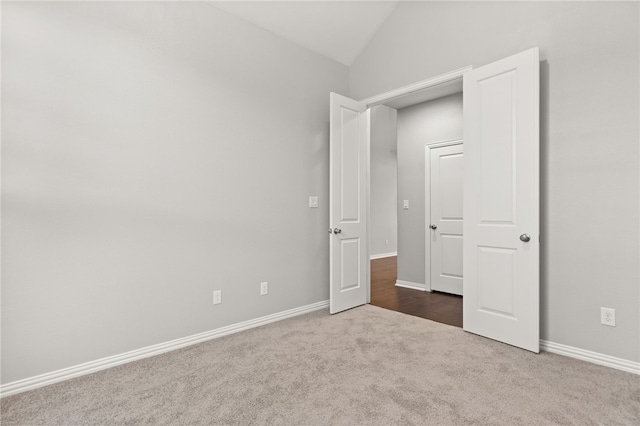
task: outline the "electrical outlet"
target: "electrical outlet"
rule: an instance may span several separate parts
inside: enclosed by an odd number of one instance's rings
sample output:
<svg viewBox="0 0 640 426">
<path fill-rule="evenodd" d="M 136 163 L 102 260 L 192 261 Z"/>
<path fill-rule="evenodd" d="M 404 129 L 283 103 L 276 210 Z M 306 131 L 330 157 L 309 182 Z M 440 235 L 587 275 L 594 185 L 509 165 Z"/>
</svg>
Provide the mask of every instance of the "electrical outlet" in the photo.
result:
<svg viewBox="0 0 640 426">
<path fill-rule="evenodd" d="M 260 285 L 260 295 L 267 295 L 268 293 L 268 282 L 261 282 Z"/>
<path fill-rule="evenodd" d="M 615 309 L 601 307 L 601 324 L 609 326 L 615 327 Z"/>
<path fill-rule="evenodd" d="M 221 304 L 221 290 L 217 290 L 213 292 L 213 303 L 214 305 Z"/>
<path fill-rule="evenodd" d="M 385 240 L 385 245 L 389 245 L 389 240 Z"/>
</svg>

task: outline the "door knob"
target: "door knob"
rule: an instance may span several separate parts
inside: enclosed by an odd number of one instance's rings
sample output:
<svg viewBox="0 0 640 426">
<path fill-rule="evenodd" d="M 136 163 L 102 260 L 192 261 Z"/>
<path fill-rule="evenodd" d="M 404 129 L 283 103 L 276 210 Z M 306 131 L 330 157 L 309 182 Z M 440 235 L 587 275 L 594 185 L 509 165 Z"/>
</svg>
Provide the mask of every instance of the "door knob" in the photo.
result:
<svg viewBox="0 0 640 426">
<path fill-rule="evenodd" d="M 432 223 L 429 227 L 431 228 L 429 229 L 436 230 L 437 228 L 437 226 L 433 224 Z"/>
<path fill-rule="evenodd" d="M 529 242 L 530 240 L 530 235 L 526 234 L 522 234 L 520 237 L 520 240 L 524 242 Z"/>
<path fill-rule="evenodd" d="M 334 228 L 333 231 L 334 234 L 339 234 L 343 231 L 342 230 L 338 228 Z"/>
<path fill-rule="evenodd" d="M 330 228 L 328 230 L 329 235 L 330 234 L 334 231 Z"/>
</svg>

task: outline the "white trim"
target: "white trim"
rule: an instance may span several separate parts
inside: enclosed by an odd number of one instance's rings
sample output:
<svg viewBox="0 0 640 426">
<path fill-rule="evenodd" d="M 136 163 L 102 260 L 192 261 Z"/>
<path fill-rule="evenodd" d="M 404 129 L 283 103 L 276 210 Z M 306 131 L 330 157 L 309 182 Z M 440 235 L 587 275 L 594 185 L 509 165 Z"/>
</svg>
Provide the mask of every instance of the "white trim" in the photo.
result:
<svg viewBox="0 0 640 426">
<path fill-rule="evenodd" d="M 395 284 L 395 286 L 406 288 L 423 291 L 427 291 L 430 292 L 423 283 L 417 283 L 401 280 L 397 280 Z"/>
<path fill-rule="evenodd" d="M 362 101 L 366 104 L 367 108 L 387 102 L 399 97 L 423 90 L 434 88 L 438 86 L 451 84 L 462 80 L 464 74 L 472 69 L 472 66 L 468 66 L 425 80 L 424 80 L 367 98 L 363 99 Z"/>
<path fill-rule="evenodd" d="M 397 252 L 391 252 L 389 253 L 384 253 L 375 255 L 371 255 L 370 258 L 372 260 L 384 258 L 397 256 Z"/>
<path fill-rule="evenodd" d="M 616 369 L 640 375 L 640 362 L 631 361 L 587 350 L 569 346 L 544 340 L 540 340 L 540 350 L 561 355 Z"/>
<path fill-rule="evenodd" d="M 370 203 L 371 195 L 371 124 L 372 122 L 371 111 L 368 107 L 364 113 L 367 121 L 365 128 L 365 135 L 366 141 L 365 145 L 366 153 L 365 171 L 366 187 L 365 203 L 366 207 L 366 225 L 365 229 L 366 237 L 366 256 L 369 260 L 369 262 L 365 262 L 365 271 L 366 277 L 365 281 L 366 287 L 366 302 L 368 305 L 371 301 L 371 272 L 370 263 L 371 257 L 370 253 L 371 245 L 371 208 Z"/>
<path fill-rule="evenodd" d="M 238 323 L 201 333 L 112 356 L 107 357 L 32 377 L 12 382 L 1 386 L 0 397 L 4 397 L 95 372 L 137 360 L 157 355 L 195 344 L 221 337 L 314 311 L 324 309 L 329 306 L 329 300 L 323 301 Z"/>
</svg>

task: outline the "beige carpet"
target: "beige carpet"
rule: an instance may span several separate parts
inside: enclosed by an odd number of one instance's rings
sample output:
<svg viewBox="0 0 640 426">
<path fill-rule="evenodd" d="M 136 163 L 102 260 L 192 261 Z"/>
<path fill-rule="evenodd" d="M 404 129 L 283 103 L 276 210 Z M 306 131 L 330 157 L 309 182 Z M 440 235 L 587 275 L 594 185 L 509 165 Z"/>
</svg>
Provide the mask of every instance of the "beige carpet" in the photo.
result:
<svg viewBox="0 0 640 426">
<path fill-rule="evenodd" d="M 301 316 L 3 399 L 1 409 L 2 425 L 65 424 L 69 425 L 170 424 L 266 424 L 299 425 L 332 424 L 357 425 L 427 424 L 444 425 L 486 424 L 515 425 L 519 424 L 640 425 L 640 376 L 548 353 L 534 354 L 467 333 L 457 328 L 371 306 L 364 306 L 333 316 L 321 311 Z"/>
</svg>

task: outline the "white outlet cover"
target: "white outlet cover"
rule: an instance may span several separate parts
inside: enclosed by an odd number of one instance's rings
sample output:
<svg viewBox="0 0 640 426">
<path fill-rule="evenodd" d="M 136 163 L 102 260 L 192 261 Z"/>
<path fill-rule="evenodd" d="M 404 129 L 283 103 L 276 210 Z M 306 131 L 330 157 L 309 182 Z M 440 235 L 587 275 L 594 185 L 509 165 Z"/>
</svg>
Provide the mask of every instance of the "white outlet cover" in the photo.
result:
<svg viewBox="0 0 640 426">
<path fill-rule="evenodd" d="M 609 326 L 615 327 L 615 309 L 602 307 L 601 310 L 601 324 Z"/>
</svg>

